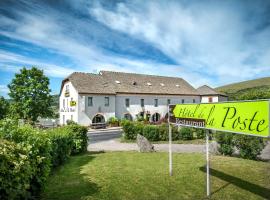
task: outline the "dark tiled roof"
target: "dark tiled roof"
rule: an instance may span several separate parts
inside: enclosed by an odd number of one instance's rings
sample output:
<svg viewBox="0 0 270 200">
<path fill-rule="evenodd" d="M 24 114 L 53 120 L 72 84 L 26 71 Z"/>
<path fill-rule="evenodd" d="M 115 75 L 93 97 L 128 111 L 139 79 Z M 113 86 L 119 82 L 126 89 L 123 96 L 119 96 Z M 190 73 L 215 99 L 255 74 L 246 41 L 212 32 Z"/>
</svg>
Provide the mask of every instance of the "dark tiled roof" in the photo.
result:
<svg viewBox="0 0 270 200">
<path fill-rule="evenodd" d="M 206 85 L 204 85 L 202 86 L 198 88 L 197 87 L 197 91 L 198 91 L 200 95 L 218 95 L 227 96 L 226 94 L 219 92 L 212 88 Z"/>
<path fill-rule="evenodd" d="M 194 89 L 191 85 L 181 78 L 173 77 L 158 76 L 129 73 L 106 71 L 102 71 L 98 74 L 84 73 L 80 73 L 76 72 L 72 74 L 63 81 L 70 80 L 79 93 L 110 94 L 122 93 L 139 94 L 149 94 L 172 95 L 199 95 L 196 89 Z"/>
</svg>

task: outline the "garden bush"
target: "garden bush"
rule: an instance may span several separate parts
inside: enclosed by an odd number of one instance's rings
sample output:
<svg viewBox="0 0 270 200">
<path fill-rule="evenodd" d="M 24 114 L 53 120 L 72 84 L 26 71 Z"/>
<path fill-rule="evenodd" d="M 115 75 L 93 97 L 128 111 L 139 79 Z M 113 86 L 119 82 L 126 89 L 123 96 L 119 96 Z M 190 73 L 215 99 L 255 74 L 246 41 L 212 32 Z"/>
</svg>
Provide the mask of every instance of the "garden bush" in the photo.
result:
<svg viewBox="0 0 270 200">
<path fill-rule="evenodd" d="M 153 141 L 158 141 L 159 139 L 159 127 L 154 125 L 145 125 L 143 129 L 143 136 L 147 138 L 148 140 Z"/>
<path fill-rule="evenodd" d="M 137 134 L 143 135 L 143 131 L 145 126 L 147 126 L 142 123 L 143 122 L 133 122 L 126 120 L 125 120 L 121 123 L 123 128 L 124 134 L 124 138 L 128 140 L 135 140 L 137 136 Z"/>
<path fill-rule="evenodd" d="M 34 198 L 37 196 L 44 185 L 47 178 L 50 173 L 52 166 L 57 166 L 65 162 L 70 155 L 86 151 L 87 149 L 87 128 L 73 123 L 69 125 L 60 128 L 45 130 L 41 130 L 28 125 L 18 125 L 18 122 L 13 120 L 6 119 L 0 121 L 0 154 L 1 158 L 0 167 L 1 172 L 0 181 L 1 186 L 0 189 L 0 199 L 21 199 Z"/>
<path fill-rule="evenodd" d="M 0 199 L 4 200 L 7 199 L 25 199 L 30 197 L 29 191 L 31 178 L 33 174 L 31 163 L 31 161 L 29 158 L 29 149 L 13 142 L 2 139 L 0 139 L 0 161 L 1 159 L 0 166 Z"/>
<path fill-rule="evenodd" d="M 216 140 L 219 144 L 220 145 L 219 149 L 218 149 L 221 154 L 226 155 L 232 155 L 234 151 L 234 143 L 233 136 L 235 136 L 231 133 L 225 132 L 227 133 L 223 132 L 217 131 L 214 136 Z"/>
<path fill-rule="evenodd" d="M 234 142 L 236 147 L 239 149 L 240 157 L 247 159 L 251 159 L 256 160 L 258 155 L 260 155 L 261 152 L 265 145 L 263 139 L 263 138 L 256 137 L 252 136 L 244 135 L 235 135 L 234 138 Z"/>
<path fill-rule="evenodd" d="M 180 137 L 180 139 L 187 140 L 192 140 L 193 138 L 193 132 L 191 128 L 186 127 L 182 127 L 179 131 Z"/>
<path fill-rule="evenodd" d="M 52 163 L 54 167 L 58 166 L 64 163 L 69 157 L 71 153 L 72 145 L 72 139 L 73 139 L 71 134 L 67 132 L 65 127 L 59 127 L 61 128 L 57 128 L 49 130 L 48 132 L 52 147 L 51 154 L 52 159 Z"/>
<path fill-rule="evenodd" d="M 159 139 L 162 141 L 168 141 L 169 139 L 169 135 L 168 124 L 164 124 L 166 123 L 162 124 L 159 127 L 158 125 L 159 131 Z M 171 126 L 172 130 L 172 140 L 178 140 L 180 139 L 180 135 L 178 131 L 178 128 L 174 126 Z"/>
<path fill-rule="evenodd" d="M 120 120 L 115 117 L 110 117 L 108 121 L 109 125 L 113 127 L 115 127 L 119 126 L 120 122 Z"/>
<path fill-rule="evenodd" d="M 201 129 L 197 128 L 198 129 L 195 129 L 196 134 L 196 138 L 199 139 L 205 139 L 206 135 L 205 129 Z"/>
<path fill-rule="evenodd" d="M 68 134 L 70 134 L 72 138 L 72 144 L 71 153 L 72 155 L 80 153 L 88 151 L 87 150 L 88 138 L 87 133 L 88 129 L 85 127 L 80 125 L 72 124 L 64 127 L 64 128 Z"/>
<path fill-rule="evenodd" d="M 29 150 L 29 154 L 28 154 L 32 172 L 32 176 L 30 182 L 30 192 L 34 195 L 38 194 L 40 190 L 43 186 L 50 172 L 51 166 L 51 144 L 50 140 L 45 131 L 41 131 L 36 129 L 29 125 L 19 126 L 14 121 L 8 120 L 3 120 L 0 124 L 0 132 L 1 138 L 12 141 L 25 148 Z"/>
</svg>

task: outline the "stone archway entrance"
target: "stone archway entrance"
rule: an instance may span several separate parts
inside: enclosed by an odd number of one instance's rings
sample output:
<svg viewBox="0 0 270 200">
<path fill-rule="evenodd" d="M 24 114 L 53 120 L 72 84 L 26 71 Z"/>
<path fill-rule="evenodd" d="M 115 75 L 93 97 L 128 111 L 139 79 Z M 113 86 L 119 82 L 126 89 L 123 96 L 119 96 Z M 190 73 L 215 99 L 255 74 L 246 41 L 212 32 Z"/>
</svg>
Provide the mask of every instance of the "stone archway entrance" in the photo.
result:
<svg viewBox="0 0 270 200">
<path fill-rule="evenodd" d="M 99 114 L 97 114 L 93 117 L 92 122 L 92 124 L 103 123 L 105 123 L 105 119 L 103 115 Z"/>
</svg>

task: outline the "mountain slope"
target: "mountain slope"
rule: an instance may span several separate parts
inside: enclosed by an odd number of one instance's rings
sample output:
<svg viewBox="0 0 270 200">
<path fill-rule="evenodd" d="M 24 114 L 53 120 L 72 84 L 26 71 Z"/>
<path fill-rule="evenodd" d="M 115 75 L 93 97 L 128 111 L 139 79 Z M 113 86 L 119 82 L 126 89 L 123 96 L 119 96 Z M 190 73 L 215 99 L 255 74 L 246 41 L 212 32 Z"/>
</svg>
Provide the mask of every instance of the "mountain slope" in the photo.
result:
<svg viewBox="0 0 270 200">
<path fill-rule="evenodd" d="M 234 93 L 238 91 L 250 88 L 262 88 L 260 87 L 266 88 L 270 87 L 270 77 L 264 77 L 266 78 L 262 78 L 246 81 L 245 81 L 237 83 L 229 84 L 224 86 L 218 87 L 215 89 L 221 92 L 230 93 Z"/>
</svg>

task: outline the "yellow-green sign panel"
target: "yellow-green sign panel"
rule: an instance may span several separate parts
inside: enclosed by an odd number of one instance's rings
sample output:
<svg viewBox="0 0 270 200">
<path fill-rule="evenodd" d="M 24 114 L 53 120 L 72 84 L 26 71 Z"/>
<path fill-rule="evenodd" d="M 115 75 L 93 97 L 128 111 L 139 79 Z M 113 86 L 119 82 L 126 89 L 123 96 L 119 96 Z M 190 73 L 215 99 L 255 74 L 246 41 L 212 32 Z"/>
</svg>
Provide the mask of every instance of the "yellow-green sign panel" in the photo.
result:
<svg viewBox="0 0 270 200">
<path fill-rule="evenodd" d="M 178 104 L 174 106 L 173 113 L 174 117 L 178 120 L 182 120 L 183 123 L 191 120 L 191 126 L 198 127 L 199 122 L 192 122 L 192 120 L 201 120 L 205 123 L 200 123 L 206 128 L 216 130 L 227 131 L 246 134 L 254 135 L 264 137 L 269 137 L 269 101 L 251 101 L 247 102 L 234 102 L 218 103 L 196 104 Z"/>
</svg>

